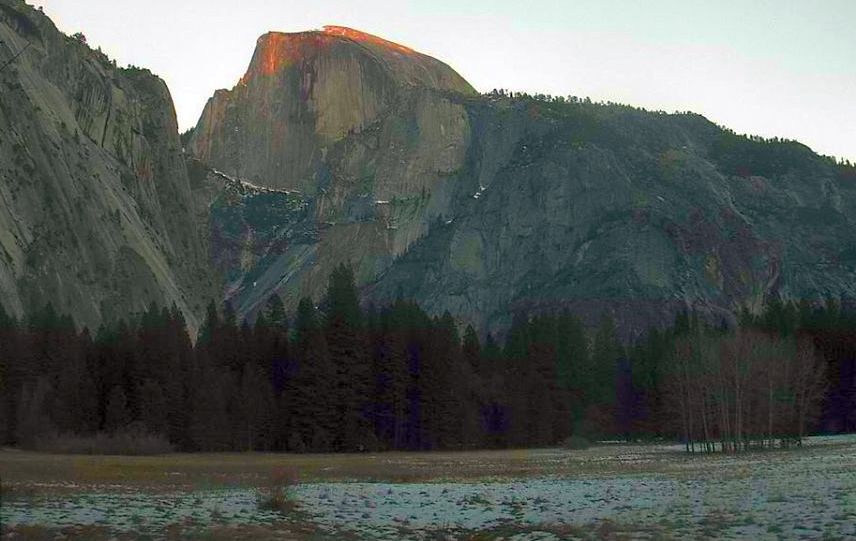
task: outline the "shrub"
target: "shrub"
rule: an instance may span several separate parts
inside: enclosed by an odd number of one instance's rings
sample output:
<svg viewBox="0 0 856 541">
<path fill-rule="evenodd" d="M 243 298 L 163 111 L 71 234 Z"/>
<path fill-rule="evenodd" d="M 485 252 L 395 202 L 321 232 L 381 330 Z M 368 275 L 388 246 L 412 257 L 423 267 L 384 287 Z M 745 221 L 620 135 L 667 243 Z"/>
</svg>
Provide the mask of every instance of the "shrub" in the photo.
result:
<svg viewBox="0 0 856 541">
<path fill-rule="evenodd" d="M 53 434 L 40 438 L 35 447 L 39 451 L 56 453 L 77 454 L 122 455 L 148 455 L 165 454 L 173 452 L 174 448 L 163 435 L 151 433 L 137 424 L 132 424 L 111 434 L 103 433 L 87 436 L 68 434 Z"/>
<path fill-rule="evenodd" d="M 267 486 L 258 489 L 257 494 L 257 506 L 259 510 L 268 511 L 274 511 L 283 514 L 289 514 L 296 510 L 297 504 L 293 497 L 292 490 L 297 483 L 297 476 L 295 471 L 291 469 L 282 468 L 278 468 L 273 471 Z"/>
<path fill-rule="evenodd" d="M 591 445 L 591 441 L 583 436 L 577 435 L 572 435 L 564 440 L 563 444 L 563 448 L 570 450 L 583 450 L 588 449 Z"/>
</svg>

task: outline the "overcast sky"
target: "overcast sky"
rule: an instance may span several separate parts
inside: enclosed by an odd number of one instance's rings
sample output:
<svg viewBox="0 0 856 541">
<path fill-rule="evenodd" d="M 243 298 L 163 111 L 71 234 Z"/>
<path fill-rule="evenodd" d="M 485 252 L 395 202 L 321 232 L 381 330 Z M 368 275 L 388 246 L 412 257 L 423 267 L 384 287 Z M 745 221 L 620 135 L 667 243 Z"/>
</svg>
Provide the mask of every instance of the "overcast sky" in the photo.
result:
<svg viewBox="0 0 856 541">
<path fill-rule="evenodd" d="M 695 111 L 738 132 L 798 139 L 821 153 L 856 160 L 856 0 L 669 0 L 651 1 L 567 0 L 396 0 L 28 0 L 43 7 L 65 33 L 84 32 L 93 47 L 99 46 L 121 65 L 132 64 L 149 68 L 167 81 L 173 95 L 182 130 L 194 125 L 208 97 L 218 88 L 231 88 L 245 71 L 258 36 L 267 31 L 300 31 L 332 24 L 354 27 L 399 42 L 447 62 L 481 91 L 502 88 L 615 101 L 656 109 Z"/>
</svg>

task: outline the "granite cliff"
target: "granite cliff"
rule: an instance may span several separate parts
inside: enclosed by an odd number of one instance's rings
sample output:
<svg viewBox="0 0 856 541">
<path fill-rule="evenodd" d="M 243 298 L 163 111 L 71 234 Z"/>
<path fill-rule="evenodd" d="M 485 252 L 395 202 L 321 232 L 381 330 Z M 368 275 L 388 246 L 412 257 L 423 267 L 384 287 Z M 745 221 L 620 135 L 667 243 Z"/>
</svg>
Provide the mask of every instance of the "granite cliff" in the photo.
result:
<svg viewBox="0 0 856 541">
<path fill-rule="evenodd" d="M 57 312 L 72 314 L 78 324 L 95 328 L 103 322 L 140 312 L 150 303 L 180 308 L 193 331 L 199 326 L 205 303 L 219 292 L 218 281 L 209 269 L 204 236 L 199 234 L 192 211 L 193 203 L 170 94 L 164 82 L 141 68 L 120 69 L 103 54 L 88 47 L 83 36 L 65 37 L 44 14 L 17 0 L 0 0 L 0 61 L 8 64 L 0 75 L 0 294 L 5 310 L 20 317 L 51 303 Z"/>
<path fill-rule="evenodd" d="M 537 312 L 569 308 L 595 323 L 605 312 L 615 315 L 627 334 L 669 321 L 677 310 L 693 306 L 713 319 L 731 319 L 741 308 L 757 309 L 767 297 L 856 297 L 856 169 L 817 155 L 797 142 L 741 137 L 695 114 L 667 114 L 585 100 L 478 93 L 448 65 L 401 45 L 342 26 L 295 34 L 270 33 L 261 37 L 247 71 L 232 89 L 214 93 L 183 151 L 168 88 L 146 69 L 121 69 L 79 37 L 63 36 L 45 16 L 19 0 L 0 0 L 0 61 L 9 64 L 0 74 L 0 293 L 4 309 L 22 317 L 48 303 L 90 327 L 141 311 L 147 304 L 177 305 L 195 331 L 208 300 L 226 298 L 242 316 L 251 316 L 275 292 L 293 307 L 302 296 L 321 297 L 333 266 L 350 261 L 367 301 L 384 302 L 399 296 L 414 298 L 432 312 L 447 311 L 484 329 L 503 329 L 515 311 Z"/>
<path fill-rule="evenodd" d="M 767 296 L 819 298 L 856 295 L 853 213 L 856 196 L 853 172 L 795 142 L 740 137 L 694 114 L 667 114 L 579 100 L 494 94 L 480 96 L 448 67 L 403 47 L 353 30 L 328 26 L 324 31 L 262 36 L 247 72 L 234 89 L 217 91 L 198 123 L 190 149 L 195 158 L 219 172 L 199 173 L 198 185 L 226 187 L 210 198 L 210 236 L 215 262 L 228 280 L 225 296 L 244 314 L 251 314 L 274 291 L 294 305 L 302 295 L 320 296 L 332 265 L 350 260 L 368 300 L 385 301 L 400 295 L 415 298 L 431 311 L 452 313 L 483 328 L 503 328 L 514 311 L 573 309 L 593 323 L 604 313 L 614 314 L 628 333 L 669 321 L 677 310 L 693 306 L 713 319 L 731 319 L 740 308 L 757 309 Z"/>
<path fill-rule="evenodd" d="M 261 37 L 246 74 L 231 91 L 218 90 L 205 108 L 187 149 L 197 161 L 213 168 L 208 183 L 194 174 L 191 182 L 204 188 L 203 200 L 212 196 L 211 185 L 228 187 L 213 199 L 209 224 L 214 262 L 227 279 L 226 293 L 241 314 L 252 313 L 274 290 L 284 294 L 292 305 L 300 295 L 317 295 L 323 290 L 332 265 L 349 260 L 356 266 L 362 283 L 373 279 L 427 230 L 429 222 L 449 206 L 456 173 L 463 165 L 471 135 L 463 98 L 478 96 L 469 84 L 445 64 L 410 49 L 364 33 L 340 27 L 326 27 L 321 31 L 287 34 L 271 33 Z"/>
</svg>

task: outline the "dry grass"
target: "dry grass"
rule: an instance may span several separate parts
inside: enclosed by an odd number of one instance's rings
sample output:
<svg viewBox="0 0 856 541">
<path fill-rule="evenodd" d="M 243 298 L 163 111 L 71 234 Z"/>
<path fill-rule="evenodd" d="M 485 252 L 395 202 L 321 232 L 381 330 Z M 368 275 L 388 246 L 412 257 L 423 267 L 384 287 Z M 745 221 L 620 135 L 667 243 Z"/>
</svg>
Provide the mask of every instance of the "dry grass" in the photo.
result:
<svg viewBox="0 0 856 541">
<path fill-rule="evenodd" d="M 128 541 L 139 538 L 129 534 L 117 534 L 104 527 L 98 526 L 80 526 L 57 528 L 51 528 L 40 525 L 16 525 L 2 530 L 2 539 L 10 539 L 32 541 L 53 541 L 57 539 L 62 539 L 72 541 L 105 541 L 109 540 L 122 541 Z"/>
<path fill-rule="evenodd" d="M 733 477 L 758 466 L 781 461 L 780 453 L 749 453 L 738 456 L 690 456 L 655 445 L 608 445 L 573 451 L 560 449 L 368 454 L 284 454 L 264 453 L 222 454 L 173 454 L 153 456 L 126 456 L 72 455 L 0 450 L 0 476 L 9 490 L 27 490 L 22 485 L 37 488 L 39 492 L 81 491 L 89 489 L 150 490 L 194 490 L 227 487 L 258 487 L 268 485 L 271 472 L 279 468 L 299 472 L 294 482 L 343 481 L 411 482 L 510 479 L 550 476 L 573 477 L 620 475 L 667 475 L 680 478 L 700 474 Z M 817 453 L 823 454 L 832 451 L 832 445 L 806 447 L 785 451 L 791 456 L 810 460 Z"/>
<path fill-rule="evenodd" d="M 255 453 L 235 454 L 176 454 L 156 456 L 82 456 L 14 451 L 0 451 L 0 475 L 10 483 L 23 482 L 50 485 L 61 491 L 63 485 L 80 485 L 72 487 L 78 491 L 80 486 L 120 484 L 136 490 L 145 487 L 189 489 L 237 486 L 253 487 L 265 484 L 271 471 L 277 468 L 289 468 L 300 473 L 299 481 L 334 481 L 361 480 L 403 482 L 414 482 L 441 479 L 473 479 L 498 476 L 511 477 L 551 474 L 567 469 L 567 465 L 543 460 L 539 451 L 491 451 L 448 453 L 392 453 L 377 455 L 298 455 Z"/>
<path fill-rule="evenodd" d="M 135 541 L 150 539 L 162 539 L 168 541 L 232 541 L 238 539 L 249 539 L 263 541 L 315 541 L 331 539 L 311 524 L 282 523 L 269 525 L 240 525 L 200 527 L 192 523 L 172 525 L 154 537 L 142 531 L 117 532 L 101 526 L 81 526 L 58 528 L 53 528 L 37 525 L 19 525 L 2 529 L 2 539 L 12 539 L 20 541 L 53 541 L 60 539 L 67 541 Z M 347 536 L 337 538 L 345 541 L 352 538 Z"/>
<path fill-rule="evenodd" d="M 551 534 L 560 539 L 567 539 L 591 541 L 600 540 L 613 540 L 617 541 L 645 539 L 658 540 L 669 540 L 678 539 L 662 529 L 638 524 L 628 524 L 607 520 L 585 526 L 566 524 L 545 524 L 534 526 L 529 526 L 518 524 L 508 524 L 477 531 L 473 531 L 457 529 L 437 530 L 427 533 L 426 540 L 433 541 L 499 541 L 508 539 L 515 536 L 524 535 Z M 407 538 L 407 532 L 403 532 L 403 538 Z"/>
</svg>

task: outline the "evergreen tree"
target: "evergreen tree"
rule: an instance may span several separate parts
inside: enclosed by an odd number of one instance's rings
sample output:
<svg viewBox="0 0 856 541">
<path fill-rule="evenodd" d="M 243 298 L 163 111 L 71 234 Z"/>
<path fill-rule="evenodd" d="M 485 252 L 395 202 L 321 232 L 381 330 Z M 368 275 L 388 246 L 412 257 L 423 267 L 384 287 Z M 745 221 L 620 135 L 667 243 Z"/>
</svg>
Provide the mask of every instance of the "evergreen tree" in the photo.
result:
<svg viewBox="0 0 856 541">
<path fill-rule="evenodd" d="M 54 430 L 47 411 L 52 390 L 46 377 L 38 377 L 34 381 L 26 382 L 22 389 L 16 411 L 17 416 L 15 442 L 25 448 L 35 448 L 46 437 L 50 436 Z"/>
<path fill-rule="evenodd" d="M 84 329 L 74 346 L 66 352 L 67 360 L 57 375 L 56 380 L 56 389 L 52 396 L 53 405 L 51 417 L 57 430 L 63 433 L 89 434 L 97 430 L 99 424 L 97 394 L 97 390 L 87 362 L 89 352 L 92 348 L 92 343 L 88 330 Z"/>
<path fill-rule="evenodd" d="M 503 395 L 508 407 L 510 421 L 506 444 L 513 446 L 525 446 L 529 436 L 530 416 L 532 412 L 529 406 L 534 371 L 532 365 L 528 361 L 530 347 L 529 324 L 528 317 L 524 314 L 516 314 L 509 332 L 504 352 L 504 364 L 502 372 L 505 383 Z"/>
<path fill-rule="evenodd" d="M 331 274 L 326 297 L 327 309 L 325 331 L 330 358 L 336 372 L 334 391 L 340 423 L 335 435 L 336 449 L 355 451 L 373 446 L 373 434 L 368 412 L 370 405 L 367 400 L 371 395 L 371 362 L 363 329 L 363 322 L 351 268 L 341 264 Z"/>
<path fill-rule="evenodd" d="M 148 431 L 154 434 L 160 434 L 164 435 L 168 434 L 168 427 L 169 419 L 167 415 L 169 406 L 168 401 L 168 396 L 164 391 L 162 384 L 152 378 L 148 378 L 140 384 L 138 393 L 140 414 L 139 419 L 145 426 Z"/>
<path fill-rule="evenodd" d="M 563 392 L 568 405 L 570 418 L 565 421 L 569 424 L 562 423 L 559 429 L 560 434 L 565 435 L 582 426 L 587 395 L 592 383 L 591 377 L 588 341 L 583 324 L 578 318 L 565 311 L 557 319 L 557 336 L 556 340 L 557 372 L 560 388 Z"/>
<path fill-rule="evenodd" d="M 249 451 L 268 449 L 271 443 L 270 434 L 271 415 L 274 403 L 272 390 L 268 379 L 256 363 L 247 363 L 243 371 L 240 389 L 240 397 L 237 408 L 239 444 L 238 448 Z"/>
<path fill-rule="evenodd" d="M 595 334 L 590 365 L 590 387 L 586 397 L 587 407 L 586 430 L 602 434 L 613 434 L 616 398 L 616 387 L 617 365 L 621 352 L 616 336 L 614 320 L 609 316 L 604 316 Z"/>
<path fill-rule="evenodd" d="M 10 444 L 15 441 L 17 415 L 16 411 L 20 393 L 24 383 L 23 356 L 21 349 L 21 330 L 16 320 L 8 315 L 0 304 L 0 444 Z"/>
<path fill-rule="evenodd" d="M 420 388 L 422 400 L 422 413 L 423 443 L 430 447 L 447 448 L 462 440 L 461 412 L 462 393 L 458 388 L 460 384 L 459 370 L 461 359 L 459 339 L 454 318 L 446 311 L 442 317 L 434 321 L 431 336 L 420 373 Z"/>
<path fill-rule="evenodd" d="M 213 340 L 213 336 L 217 328 L 221 325 L 219 313 L 218 313 L 216 304 L 212 299 L 207 306 L 206 311 L 206 315 L 198 336 L 198 346 L 209 346 Z"/>
<path fill-rule="evenodd" d="M 287 329 L 288 325 L 288 320 L 285 307 L 280 296 L 273 293 L 266 303 L 262 313 L 268 325 L 274 328 Z"/>
<path fill-rule="evenodd" d="M 399 325 L 394 322 L 392 312 L 388 309 L 381 314 L 373 341 L 374 345 L 375 406 L 374 411 L 375 431 L 379 440 L 390 448 L 399 449 L 406 448 L 407 442 L 406 428 L 407 418 L 407 390 L 410 378 L 408 373 L 406 339 Z"/>
<path fill-rule="evenodd" d="M 192 447 L 190 435 L 190 413 L 192 406 L 190 401 L 191 391 L 190 386 L 193 380 L 193 347 L 183 314 L 174 304 L 169 313 L 166 335 L 168 362 L 167 360 L 168 373 L 162 383 L 167 402 L 166 413 L 166 433 L 170 441 L 183 449 L 188 449 Z"/>
<path fill-rule="evenodd" d="M 193 388 L 191 398 L 190 438 L 194 449 L 202 451 L 223 451 L 232 449 L 236 438 L 231 437 L 236 429 L 231 406 L 236 393 L 236 386 L 230 373 L 219 367 L 202 364 L 195 370 Z"/>
<path fill-rule="evenodd" d="M 105 429 L 112 433 L 125 427 L 131 422 L 131 416 L 125 391 L 120 385 L 116 385 L 111 388 L 108 397 L 105 412 Z"/>
<path fill-rule="evenodd" d="M 299 302 L 295 324 L 294 346 L 300 367 L 298 387 L 302 393 L 294 400 L 299 417 L 298 429 L 303 441 L 308 448 L 314 451 L 329 451 L 339 427 L 337 395 L 335 394 L 336 374 L 331 362 L 326 340 L 315 307 L 310 299 L 304 298 Z"/>
</svg>

